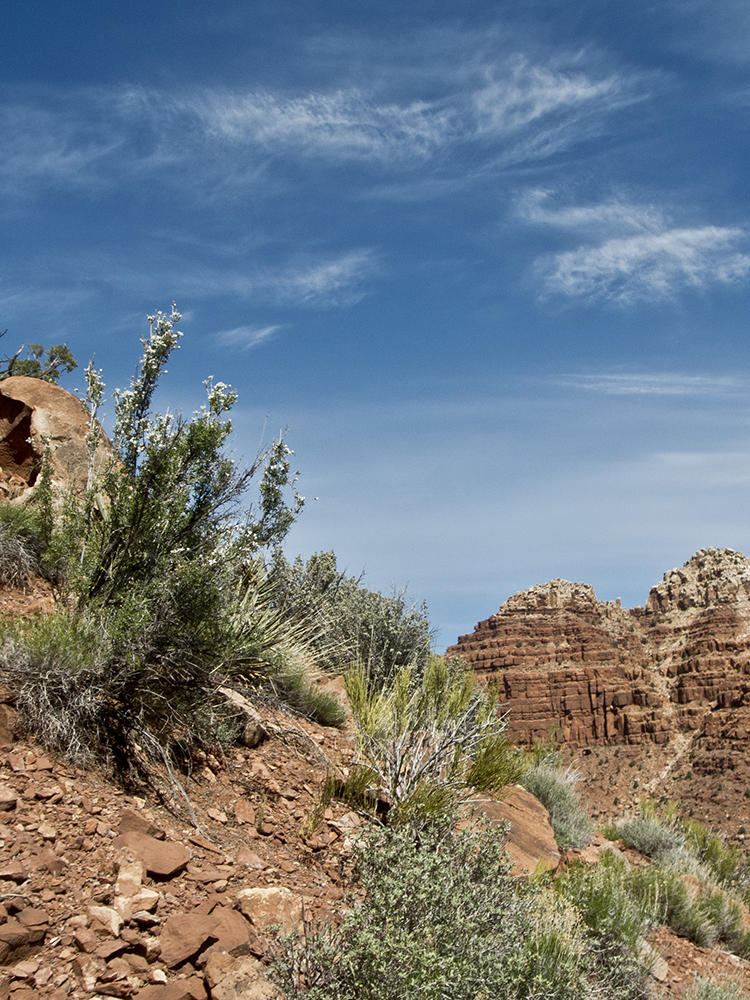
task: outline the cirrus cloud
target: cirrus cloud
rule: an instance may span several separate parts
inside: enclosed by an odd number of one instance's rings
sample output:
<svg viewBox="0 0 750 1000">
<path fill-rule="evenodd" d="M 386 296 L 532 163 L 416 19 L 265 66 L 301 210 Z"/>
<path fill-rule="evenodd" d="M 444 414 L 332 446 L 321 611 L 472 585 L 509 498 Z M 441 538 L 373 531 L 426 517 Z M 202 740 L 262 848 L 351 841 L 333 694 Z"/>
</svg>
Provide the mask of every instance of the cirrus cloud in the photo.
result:
<svg viewBox="0 0 750 1000">
<path fill-rule="evenodd" d="M 667 212 L 653 205 L 630 204 L 622 200 L 613 200 L 594 205 L 550 207 L 548 191 L 530 191 L 519 200 L 516 213 L 526 222 L 551 226 L 565 231 L 587 235 L 587 241 L 575 248 L 541 256 L 536 263 L 533 274 L 542 282 L 543 294 L 555 294 L 624 306 L 646 301 L 664 301 L 687 289 L 702 289 L 711 284 L 732 284 L 746 279 L 750 273 L 750 241 L 744 228 L 719 226 L 680 227 L 672 223 Z"/>
</svg>

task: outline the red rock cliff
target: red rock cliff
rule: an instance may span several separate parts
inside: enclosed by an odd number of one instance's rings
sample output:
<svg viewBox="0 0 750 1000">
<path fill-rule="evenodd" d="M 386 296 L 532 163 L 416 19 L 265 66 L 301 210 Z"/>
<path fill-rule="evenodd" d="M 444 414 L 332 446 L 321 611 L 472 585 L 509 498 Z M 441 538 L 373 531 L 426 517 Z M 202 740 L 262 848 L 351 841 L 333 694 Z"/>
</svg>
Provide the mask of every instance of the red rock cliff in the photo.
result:
<svg viewBox="0 0 750 1000">
<path fill-rule="evenodd" d="M 479 623 L 472 634 L 461 637 L 447 652 L 464 658 L 479 675 L 498 683 L 502 700 L 509 710 L 510 730 L 523 741 L 545 736 L 553 723 L 570 745 L 664 742 L 677 732 L 702 730 L 705 737 L 715 733 L 717 747 L 750 737 L 750 559 L 732 550 L 710 548 L 699 551 L 680 569 L 671 570 L 651 591 L 645 608 L 622 609 L 619 602 L 599 602 L 590 586 L 557 579 L 514 595 L 490 618 Z"/>
</svg>

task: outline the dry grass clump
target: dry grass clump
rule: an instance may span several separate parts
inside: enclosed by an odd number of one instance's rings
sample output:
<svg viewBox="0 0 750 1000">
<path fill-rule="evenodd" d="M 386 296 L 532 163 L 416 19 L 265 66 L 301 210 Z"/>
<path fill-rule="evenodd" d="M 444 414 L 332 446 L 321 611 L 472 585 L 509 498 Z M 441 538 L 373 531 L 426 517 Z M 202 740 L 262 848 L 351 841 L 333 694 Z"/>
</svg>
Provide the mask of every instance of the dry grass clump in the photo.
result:
<svg viewBox="0 0 750 1000">
<path fill-rule="evenodd" d="M 21 589 L 27 587 L 33 576 L 37 574 L 39 569 L 38 554 L 31 540 L 21 534 L 10 524 L 0 521 L 0 585 Z"/>
</svg>

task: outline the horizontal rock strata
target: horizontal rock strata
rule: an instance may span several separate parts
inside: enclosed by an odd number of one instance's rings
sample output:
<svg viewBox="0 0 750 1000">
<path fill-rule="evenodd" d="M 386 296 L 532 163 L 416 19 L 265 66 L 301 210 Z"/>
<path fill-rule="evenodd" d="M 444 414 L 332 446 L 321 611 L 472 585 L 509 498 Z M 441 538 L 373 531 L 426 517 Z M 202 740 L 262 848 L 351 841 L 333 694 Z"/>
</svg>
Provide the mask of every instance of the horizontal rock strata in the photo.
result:
<svg viewBox="0 0 750 1000">
<path fill-rule="evenodd" d="M 750 736 L 750 561 L 743 554 L 724 549 L 702 549 L 680 569 L 670 571 L 651 591 L 646 606 L 623 610 L 619 602 L 599 602 L 590 586 L 557 579 L 514 595 L 494 614 L 447 651 L 466 660 L 481 677 L 496 683 L 509 714 L 510 731 L 525 742 L 546 736 L 553 725 L 571 746 L 667 741 L 680 730 L 714 734 L 721 745 Z"/>
</svg>

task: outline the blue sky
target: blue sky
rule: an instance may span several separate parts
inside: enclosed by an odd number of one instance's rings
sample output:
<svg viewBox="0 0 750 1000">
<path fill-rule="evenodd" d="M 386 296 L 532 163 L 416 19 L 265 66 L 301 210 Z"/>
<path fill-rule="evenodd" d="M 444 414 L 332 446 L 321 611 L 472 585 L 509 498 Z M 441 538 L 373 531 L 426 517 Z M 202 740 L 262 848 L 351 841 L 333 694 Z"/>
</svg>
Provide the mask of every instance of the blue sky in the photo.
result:
<svg viewBox="0 0 750 1000">
<path fill-rule="evenodd" d="M 289 554 L 335 549 L 342 565 L 377 589 L 403 586 L 427 601 L 441 648 L 494 611 L 512 592 L 557 576 L 591 583 L 600 598 L 641 604 L 660 575 L 708 544 L 750 551 L 750 362 L 747 345 L 750 274 L 749 7 L 738 0 L 471 2 L 183 2 L 134 0 L 116 6 L 29 0 L 3 12 L 0 117 L 0 320 L 9 350 L 23 341 L 66 341 L 82 363 L 94 352 L 110 389 L 128 381 L 148 313 L 177 301 L 185 334 L 161 403 L 190 411 L 201 402 L 201 381 L 210 374 L 237 387 L 236 453 L 252 458 L 260 437 L 287 426 L 309 504 L 289 539 Z"/>
</svg>

